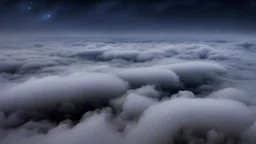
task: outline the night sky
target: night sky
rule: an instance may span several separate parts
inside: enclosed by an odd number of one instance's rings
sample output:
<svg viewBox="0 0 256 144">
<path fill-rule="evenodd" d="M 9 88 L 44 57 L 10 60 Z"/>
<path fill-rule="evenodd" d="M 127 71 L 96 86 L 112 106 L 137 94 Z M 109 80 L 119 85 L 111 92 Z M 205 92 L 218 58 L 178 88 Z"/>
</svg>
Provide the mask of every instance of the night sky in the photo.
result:
<svg viewBox="0 0 256 144">
<path fill-rule="evenodd" d="M 205 31 L 245 31 L 250 32 L 255 30 L 256 20 L 256 0 L 0 0 L 0 31 L 13 32 L 17 31 L 21 32 L 32 31 L 79 31 L 96 31 L 94 32 L 109 31 L 121 32 L 130 31 L 160 31 L 164 32 L 173 31 L 196 31 L 200 30 Z"/>
</svg>

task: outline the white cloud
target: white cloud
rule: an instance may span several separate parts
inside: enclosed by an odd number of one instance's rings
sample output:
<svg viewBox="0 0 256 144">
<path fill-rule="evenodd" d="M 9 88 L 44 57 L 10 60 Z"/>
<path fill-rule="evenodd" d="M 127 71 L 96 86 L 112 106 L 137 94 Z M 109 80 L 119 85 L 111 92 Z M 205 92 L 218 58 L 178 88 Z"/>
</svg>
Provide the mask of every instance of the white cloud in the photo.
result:
<svg viewBox="0 0 256 144">
<path fill-rule="evenodd" d="M 251 125 L 254 121 L 255 117 L 249 108 L 242 104 L 238 102 L 230 100 L 199 99 L 173 99 L 152 106 L 146 110 L 143 116 L 139 121 L 135 128 L 131 130 L 131 131 L 127 139 L 131 140 L 131 143 L 145 143 L 149 144 L 166 143 L 170 143 L 177 134 L 180 129 L 184 128 L 201 129 L 222 131 L 234 135 L 239 135 Z"/>
<path fill-rule="evenodd" d="M 86 102 L 91 100 L 94 101 L 106 100 L 108 99 L 117 97 L 121 95 L 125 92 L 127 88 L 127 84 L 122 80 L 113 75 L 101 74 L 88 73 L 84 74 L 75 74 L 67 76 L 50 76 L 38 79 L 32 79 L 4 91 L 0 99 L 0 105 L 1 109 L 5 110 L 10 110 L 24 108 L 48 108 L 54 106 L 59 103 L 64 102 Z"/>
<path fill-rule="evenodd" d="M 226 88 L 218 91 L 216 91 L 209 95 L 209 97 L 219 99 L 229 99 L 238 101 L 246 104 L 255 105 L 256 102 L 255 99 L 248 94 L 244 91 L 234 88 Z"/>
<path fill-rule="evenodd" d="M 166 88 L 176 88 L 180 86 L 180 84 L 179 77 L 173 72 L 171 70 L 159 68 L 153 68 L 148 67 L 150 68 L 139 68 L 123 69 L 119 71 L 117 71 L 117 75 L 123 79 L 128 82 L 133 86 L 138 87 L 148 85 L 155 85 L 159 87 Z"/>
<path fill-rule="evenodd" d="M 124 117 L 136 117 L 141 115 L 148 107 L 157 103 L 157 101 L 153 99 L 143 96 L 142 96 L 135 94 L 129 94 L 126 98 L 125 102 L 123 106 L 123 111 L 122 113 Z"/>
<path fill-rule="evenodd" d="M 136 60 L 136 58 L 139 53 L 138 51 L 130 50 L 132 51 L 124 50 L 126 51 L 118 50 L 113 50 L 111 51 L 106 51 L 101 55 L 99 57 L 100 60 L 109 60 L 118 59 L 122 59 L 130 61 L 132 61 Z"/>
<path fill-rule="evenodd" d="M 133 92 L 140 95 L 145 96 L 156 99 L 159 98 L 160 98 L 160 93 L 156 90 L 154 85 L 146 85 L 148 86 L 144 86 L 140 88 L 136 89 L 133 91 L 131 92 Z"/>
<path fill-rule="evenodd" d="M 175 72 L 180 78 L 181 82 L 186 86 L 197 86 L 197 85 L 205 83 L 207 80 L 216 79 L 217 76 L 221 74 L 225 74 L 226 73 L 226 69 L 222 66 L 215 63 L 209 62 L 192 61 L 192 62 L 179 63 L 175 64 L 168 65 L 164 66 L 160 66 L 160 67 L 164 67 L 169 69 Z"/>
</svg>

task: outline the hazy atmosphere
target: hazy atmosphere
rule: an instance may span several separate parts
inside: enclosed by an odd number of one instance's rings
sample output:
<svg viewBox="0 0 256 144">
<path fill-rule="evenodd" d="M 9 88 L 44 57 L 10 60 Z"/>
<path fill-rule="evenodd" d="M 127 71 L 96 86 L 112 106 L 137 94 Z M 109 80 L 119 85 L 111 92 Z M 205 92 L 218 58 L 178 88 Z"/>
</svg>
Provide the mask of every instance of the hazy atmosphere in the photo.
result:
<svg viewBox="0 0 256 144">
<path fill-rule="evenodd" d="M 256 42 L 255 35 L 256 13 L 256 1 L 252 0 L 152 0 L 145 1 L 107 0 L 84 1 L 74 0 L 0 0 L 0 144 L 256 144 Z"/>
</svg>

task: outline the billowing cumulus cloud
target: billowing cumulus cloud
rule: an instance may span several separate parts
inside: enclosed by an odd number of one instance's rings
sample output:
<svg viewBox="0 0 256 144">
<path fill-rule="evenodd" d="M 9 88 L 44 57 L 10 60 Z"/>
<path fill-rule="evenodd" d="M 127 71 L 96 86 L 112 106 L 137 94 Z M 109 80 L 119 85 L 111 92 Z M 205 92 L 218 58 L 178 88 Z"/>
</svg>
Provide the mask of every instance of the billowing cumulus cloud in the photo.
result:
<svg viewBox="0 0 256 144">
<path fill-rule="evenodd" d="M 153 68 L 137 68 L 131 69 L 131 68 L 129 69 L 125 69 L 117 72 L 118 77 L 119 76 L 130 83 L 133 86 L 139 87 L 144 85 L 148 85 L 149 84 L 154 85 L 165 88 L 174 88 L 179 87 L 179 77 L 173 72 L 171 70 L 158 68 L 159 69 Z"/>
<path fill-rule="evenodd" d="M 115 76 L 104 74 L 92 74 L 89 73 L 85 74 L 75 74 L 68 76 L 52 76 L 46 77 L 39 79 L 32 79 L 25 82 L 12 87 L 3 92 L 1 98 L 1 109 L 11 110 L 15 109 L 26 108 L 33 108 L 50 107 L 54 106 L 59 103 L 80 102 L 85 102 L 98 99 L 99 101 L 102 99 L 108 99 L 116 97 L 122 94 L 127 88 L 127 83 Z"/>
<path fill-rule="evenodd" d="M 215 79 L 217 75 L 221 74 L 225 74 L 225 68 L 217 64 L 206 62 L 200 62 L 197 61 L 193 62 L 189 62 L 177 64 L 173 64 L 165 67 L 175 72 L 180 78 L 183 83 L 188 86 L 193 86 L 204 83 L 206 81 L 211 79 Z"/>
<path fill-rule="evenodd" d="M 163 102 L 151 107 L 146 111 L 144 115 L 140 120 L 136 128 L 133 129 L 129 138 L 129 139 L 134 140 L 134 143 L 165 143 L 172 142 L 179 130 L 189 128 L 201 130 L 206 130 L 213 129 L 219 131 L 226 132 L 232 135 L 238 135 L 249 127 L 254 121 L 255 117 L 248 107 L 240 103 L 233 101 L 228 100 L 224 100 L 220 101 L 211 99 L 188 99 L 179 98 Z M 243 117 L 242 119 L 239 117 Z M 229 120 L 232 119 L 232 121 Z"/>
<path fill-rule="evenodd" d="M 127 117 L 132 116 L 130 117 L 135 116 L 137 116 L 143 113 L 145 109 L 146 110 L 149 106 L 156 104 L 156 100 L 148 98 L 149 97 L 146 97 L 134 94 L 129 94 L 126 98 L 125 102 L 123 106 L 123 115 L 125 115 Z"/>
<path fill-rule="evenodd" d="M 238 89 L 232 88 L 224 88 L 226 89 L 221 89 L 223 90 L 216 91 L 209 95 L 209 97 L 215 98 L 218 99 L 229 99 L 239 101 L 246 104 L 253 104 L 251 105 L 255 104 L 255 98 L 251 96 L 244 91 Z"/>
<path fill-rule="evenodd" d="M 191 144 L 255 144 L 256 129 L 255 124 L 256 120 L 255 81 L 255 72 L 254 49 L 255 41 L 232 41 L 216 39 L 212 40 L 188 41 L 177 40 L 173 41 L 139 40 L 126 40 L 100 39 L 94 40 L 79 38 L 48 39 L 44 38 L 31 40 L 10 42 L 2 40 L 0 52 L 0 144 L 54 144 L 58 143 L 69 144 L 100 144 L 104 143 L 111 144 L 174 144 L 178 143 Z"/>
</svg>

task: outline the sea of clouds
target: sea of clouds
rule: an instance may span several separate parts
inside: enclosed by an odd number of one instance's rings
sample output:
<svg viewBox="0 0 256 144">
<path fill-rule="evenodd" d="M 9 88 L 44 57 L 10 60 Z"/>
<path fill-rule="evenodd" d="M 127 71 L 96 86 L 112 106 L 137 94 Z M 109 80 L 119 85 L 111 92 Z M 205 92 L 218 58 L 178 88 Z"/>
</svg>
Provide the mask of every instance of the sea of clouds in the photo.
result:
<svg viewBox="0 0 256 144">
<path fill-rule="evenodd" d="M 256 41 L 242 40 L 171 40 L 110 39 L 91 39 L 78 37 L 80 38 L 53 38 L 1 39 L 0 41 L 0 144 L 7 144 L 131 144 L 256 144 L 256 139 L 256 59 Z"/>
</svg>

